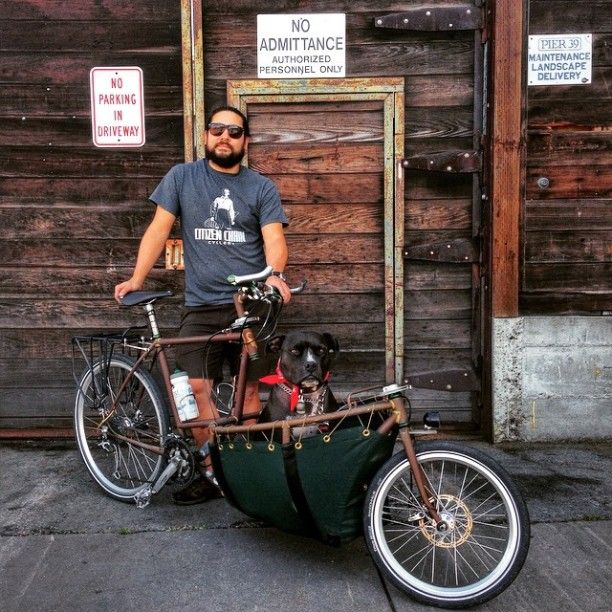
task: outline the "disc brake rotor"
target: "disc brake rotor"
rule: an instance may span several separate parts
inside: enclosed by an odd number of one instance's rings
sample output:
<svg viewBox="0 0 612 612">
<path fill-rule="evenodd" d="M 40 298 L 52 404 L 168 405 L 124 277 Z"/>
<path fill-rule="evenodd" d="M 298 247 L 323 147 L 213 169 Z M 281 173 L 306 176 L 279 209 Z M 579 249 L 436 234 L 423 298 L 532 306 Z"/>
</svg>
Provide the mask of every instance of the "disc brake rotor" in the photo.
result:
<svg viewBox="0 0 612 612">
<path fill-rule="evenodd" d="M 437 498 L 439 515 L 446 526 L 446 530 L 438 530 L 437 526 L 429 518 L 424 518 L 419 521 L 419 526 L 424 537 L 430 542 L 437 547 L 444 548 L 453 548 L 463 545 L 469 538 L 473 529 L 473 517 L 467 506 L 458 498 L 451 495 L 443 494 Z M 435 505 L 437 501 L 432 498 L 431 503 Z"/>
</svg>

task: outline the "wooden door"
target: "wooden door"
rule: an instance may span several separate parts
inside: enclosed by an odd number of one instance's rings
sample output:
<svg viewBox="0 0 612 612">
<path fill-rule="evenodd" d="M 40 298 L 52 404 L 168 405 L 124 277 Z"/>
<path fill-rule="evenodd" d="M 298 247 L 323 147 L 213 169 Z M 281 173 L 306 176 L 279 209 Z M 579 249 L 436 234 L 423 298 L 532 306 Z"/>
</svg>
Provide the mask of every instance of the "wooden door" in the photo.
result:
<svg viewBox="0 0 612 612">
<path fill-rule="evenodd" d="M 403 218 L 403 189 L 397 189 L 396 163 L 403 155 L 403 80 L 398 78 L 295 81 L 229 81 L 228 101 L 248 114 L 253 135 L 248 158 L 249 166 L 273 179 L 279 188 L 290 223 L 287 234 L 290 257 L 286 273 L 292 285 L 305 278 L 308 282 L 307 290 L 287 307 L 283 319 L 284 329 L 296 327 L 330 332 L 338 338 L 341 348 L 334 370 L 334 389 L 341 395 L 346 391 L 401 379 L 403 351 L 397 349 L 402 345 L 402 266 L 403 224 L 394 222 Z"/>
</svg>

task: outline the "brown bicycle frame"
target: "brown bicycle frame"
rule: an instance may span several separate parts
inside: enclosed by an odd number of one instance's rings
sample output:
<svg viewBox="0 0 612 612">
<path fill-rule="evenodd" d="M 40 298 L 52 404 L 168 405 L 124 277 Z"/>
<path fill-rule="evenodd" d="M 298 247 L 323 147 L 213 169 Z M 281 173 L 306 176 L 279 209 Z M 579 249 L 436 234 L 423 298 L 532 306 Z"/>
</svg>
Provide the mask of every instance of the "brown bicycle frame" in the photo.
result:
<svg viewBox="0 0 612 612">
<path fill-rule="evenodd" d="M 251 328 L 245 328 L 240 332 L 231 332 L 212 335 L 155 339 L 137 360 L 117 392 L 118 399 L 134 373 L 149 356 L 158 359 L 175 425 L 179 429 L 189 429 L 193 427 L 207 427 L 213 425 L 211 435 L 218 433 L 241 433 L 270 430 L 274 431 L 275 425 L 269 423 L 253 425 L 238 425 L 243 417 L 244 398 L 247 379 L 246 375 L 249 356 L 249 345 L 253 345 L 254 341 Z M 203 419 L 184 422 L 180 420 L 172 391 L 169 366 L 164 347 L 193 344 L 204 344 L 208 342 L 242 342 L 235 398 L 229 417 L 218 419 Z M 424 473 L 417 459 L 413 437 L 408 429 L 407 414 L 404 397 L 378 403 L 365 409 L 349 407 L 340 417 L 332 413 L 287 421 L 283 421 L 279 427 L 283 432 L 283 443 L 289 443 L 289 428 L 313 424 L 328 420 L 335 420 L 361 414 L 384 407 L 392 409 L 393 415 L 386 419 L 379 429 L 381 433 L 389 431 L 397 422 L 400 426 L 399 435 L 411 469 L 420 496 L 432 519 L 440 526 L 442 521 L 432 502 L 435 494 L 428 490 Z M 116 438 L 160 455 L 166 452 L 164 448 L 151 445 L 114 433 Z M 238 316 L 244 316 L 244 309 L 238 295 L 235 300 Z M 111 413 L 116 409 L 114 402 Z"/>
</svg>

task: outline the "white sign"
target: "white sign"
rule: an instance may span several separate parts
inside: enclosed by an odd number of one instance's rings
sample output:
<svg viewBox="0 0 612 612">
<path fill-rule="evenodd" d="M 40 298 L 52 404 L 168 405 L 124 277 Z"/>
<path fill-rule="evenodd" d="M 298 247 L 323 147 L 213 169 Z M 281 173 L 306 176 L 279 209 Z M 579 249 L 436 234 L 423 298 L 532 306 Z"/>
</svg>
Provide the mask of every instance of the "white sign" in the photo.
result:
<svg viewBox="0 0 612 612">
<path fill-rule="evenodd" d="M 529 36 L 528 55 L 528 85 L 560 85 L 583 84 L 591 83 L 592 63 L 592 34 L 551 34 Z"/>
<path fill-rule="evenodd" d="M 346 70 L 346 35 L 345 14 L 293 14 L 257 15 L 258 73 L 258 78 L 297 78 L 344 77 Z"/>
<path fill-rule="evenodd" d="M 98 147 L 139 147 L 145 144 L 145 136 L 143 82 L 143 74 L 140 67 L 93 67 L 90 72 L 92 127 L 93 144 Z"/>
</svg>

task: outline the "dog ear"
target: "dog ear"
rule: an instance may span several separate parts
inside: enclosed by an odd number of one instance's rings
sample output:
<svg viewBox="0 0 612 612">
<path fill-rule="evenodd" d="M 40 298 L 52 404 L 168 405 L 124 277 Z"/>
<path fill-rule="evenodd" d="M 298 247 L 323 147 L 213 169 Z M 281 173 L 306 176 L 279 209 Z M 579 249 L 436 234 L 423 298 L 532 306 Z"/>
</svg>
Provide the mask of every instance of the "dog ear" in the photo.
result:
<svg viewBox="0 0 612 612">
<path fill-rule="evenodd" d="M 280 353 L 281 349 L 285 336 L 286 335 L 279 335 L 270 339 L 266 345 L 265 352 L 268 353 L 273 353 L 277 354 Z"/>
<path fill-rule="evenodd" d="M 336 338 L 329 333 L 326 332 L 322 334 L 324 341 L 327 346 L 330 353 L 339 353 L 339 344 Z"/>
</svg>

